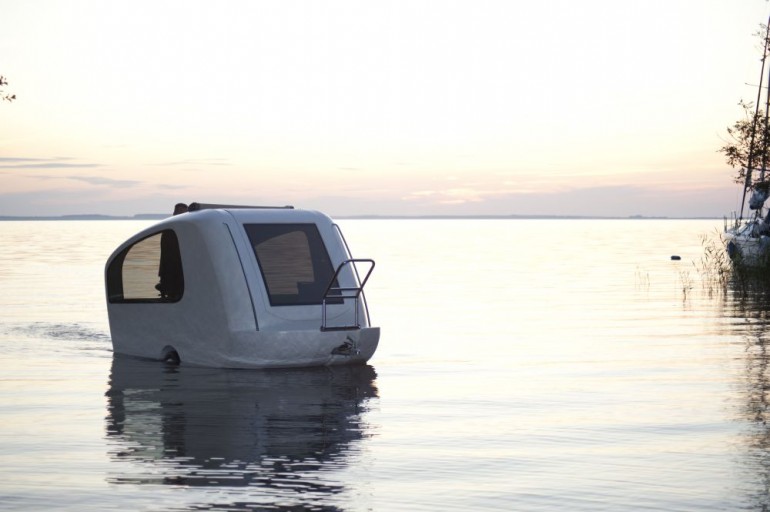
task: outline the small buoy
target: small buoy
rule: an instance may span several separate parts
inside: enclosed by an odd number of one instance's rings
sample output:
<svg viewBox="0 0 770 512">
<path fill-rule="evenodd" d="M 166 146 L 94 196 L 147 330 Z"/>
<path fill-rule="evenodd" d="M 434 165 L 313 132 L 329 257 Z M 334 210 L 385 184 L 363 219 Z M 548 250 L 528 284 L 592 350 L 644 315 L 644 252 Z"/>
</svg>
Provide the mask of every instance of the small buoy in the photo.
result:
<svg viewBox="0 0 770 512">
<path fill-rule="evenodd" d="M 671 260 L 677 261 L 681 260 L 681 257 L 677 255 L 672 255 L 671 258 Z"/>
</svg>

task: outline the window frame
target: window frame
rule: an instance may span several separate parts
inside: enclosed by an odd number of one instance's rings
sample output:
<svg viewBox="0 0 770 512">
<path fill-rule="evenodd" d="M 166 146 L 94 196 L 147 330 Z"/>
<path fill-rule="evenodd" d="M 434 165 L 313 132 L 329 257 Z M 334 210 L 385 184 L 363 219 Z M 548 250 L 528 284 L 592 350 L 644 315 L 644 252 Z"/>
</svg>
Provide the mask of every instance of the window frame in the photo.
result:
<svg viewBox="0 0 770 512">
<path fill-rule="evenodd" d="M 246 233 L 252 253 L 256 261 L 268 300 L 271 307 L 320 306 L 323 302 L 323 294 L 327 289 L 335 273 L 335 269 L 327 247 L 317 224 L 312 222 L 286 222 L 250 223 L 244 222 L 243 227 Z M 271 290 L 271 285 L 266 272 L 270 273 L 273 269 L 266 267 L 265 263 L 261 260 L 257 249 L 260 244 L 280 236 L 285 236 L 295 232 L 302 232 L 306 238 L 309 255 L 310 269 L 313 273 L 314 281 L 307 282 L 312 286 L 312 290 L 300 291 L 299 286 L 303 281 L 296 281 L 297 288 L 296 299 L 290 300 L 293 295 L 276 293 Z M 275 230 L 281 232 L 272 236 L 255 240 L 259 234 L 258 230 Z M 327 298 L 327 304 L 343 303 L 342 299 Z M 317 299 L 308 297 L 317 293 Z"/>
<path fill-rule="evenodd" d="M 108 266 L 106 273 L 107 301 L 112 304 L 125 303 L 177 303 L 183 298 L 185 291 L 184 266 L 182 262 L 181 251 L 178 234 L 172 229 L 168 228 L 151 233 L 134 242 L 118 253 Z M 159 246 L 155 268 L 157 283 L 154 288 L 157 297 L 125 298 L 125 260 L 132 249 L 156 236 L 162 237 L 158 242 Z M 176 252 L 173 256 L 178 256 L 179 288 L 179 293 L 172 296 L 164 296 L 159 289 L 160 281 L 160 265 L 163 258 L 163 236 L 168 236 L 174 243 Z"/>
</svg>

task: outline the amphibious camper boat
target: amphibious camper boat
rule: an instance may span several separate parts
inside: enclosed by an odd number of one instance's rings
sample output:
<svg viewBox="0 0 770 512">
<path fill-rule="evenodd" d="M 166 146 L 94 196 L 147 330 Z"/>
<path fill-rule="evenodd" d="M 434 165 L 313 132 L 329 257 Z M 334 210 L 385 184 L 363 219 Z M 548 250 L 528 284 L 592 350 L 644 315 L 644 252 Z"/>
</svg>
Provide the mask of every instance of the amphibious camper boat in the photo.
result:
<svg viewBox="0 0 770 512">
<path fill-rule="evenodd" d="M 107 306 L 114 353 L 192 365 L 229 368 L 254 368 L 362 364 L 371 358 L 378 345 L 380 328 L 371 326 L 363 289 L 375 265 L 374 260 L 353 258 L 338 226 L 323 213 L 286 207 L 258 207 L 215 205 L 192 203 L 188 212 L 168 218 L 132 236 L 112 253 L 105 266 Z"/>
</svg>

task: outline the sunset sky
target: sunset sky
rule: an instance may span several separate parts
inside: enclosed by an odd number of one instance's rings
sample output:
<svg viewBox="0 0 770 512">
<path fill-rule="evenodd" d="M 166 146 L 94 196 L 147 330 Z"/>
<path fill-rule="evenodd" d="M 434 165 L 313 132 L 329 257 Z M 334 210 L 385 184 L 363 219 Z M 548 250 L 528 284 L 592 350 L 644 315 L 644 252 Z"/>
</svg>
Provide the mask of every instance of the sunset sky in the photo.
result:
<svg viewBox="0 0 770 512">
<path fill-rule="evenodd" d="M 553 0 L 227 1 L 0 0 L 0 69 L 17 101 L 0 103 L 0 215 L 113 214 L 166 213 L 179 201 L 294 205 L 338 215 L 493 214 L 723 216 L 736 208 L 740 192 L 719 150 L 727 137 L 725 128 L 743 115 L 737 101 L 755 99 L 762 50 L 755 34 L 770 12 L 766 0 Z"/>
</svg>

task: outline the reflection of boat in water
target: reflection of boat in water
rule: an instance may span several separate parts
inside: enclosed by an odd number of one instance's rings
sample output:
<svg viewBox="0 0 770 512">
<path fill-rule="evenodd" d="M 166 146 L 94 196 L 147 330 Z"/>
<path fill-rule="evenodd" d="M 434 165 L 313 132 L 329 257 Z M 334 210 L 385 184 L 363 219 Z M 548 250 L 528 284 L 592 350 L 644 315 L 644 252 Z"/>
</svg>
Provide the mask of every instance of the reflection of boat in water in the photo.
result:
<svg viewBox="0 0 770 512">
<path fill-rule="evenodd" d="M 731 293 L 726 294 L 724 302 L 724 317 L 730 321 L 722 322 L 722 327 L 728 336 L 735 336 L 742 339 L 742 343 L 735 345 L 740 346 L 740 356 L 734 359 L 735 369 L 735 383 L 731 386 L 738 397 L 733 407 L 736 420 L 742 423 L 741 436 L 744 446 L 744 454 L 740 459 L 745 468 L 745 473 L 758 483 L 759 492 L 754 493 L 751 497 L 751 506 L 743 507 L 752 510 L 770 510 L 770 462 L 770 384 L 770 287 L 761 281 L 752 283 L 750 289 L 741 288 L 739 284 L 731 282 Z"/>
<path fill-rule="evenodd" d="M 172 216 L 134 235 L 116 249 L 106 263 L 105 274 L 108 313 L 114 352 L 159 360 L 171 359 L 182 364 L 229 368 L 289 367 L 360 364 L 370 360 L 378 345 L 380 328 L 371 326 L 363 289 L 374 266 L 374 260 L 353 258 L 338 226 L 327 216 L 318 212 L 283 207 L 277 208 L 191 204 L 189 212 Z"/>
<path fill-rule="evenodd" d="M 144 360 L 116 355 L 113 360 L 108 397 L 107 435 L 114 445 L 111 456 L 115 461 L 139 463 L 128 464 L 111 479 L 115 483 L 143 483 L 200 486 L 269 486 L 296 467 L 305 473 L 330 465 L 343 465 L 351 444 L 367 435 L 363 416 L 366 400 L 377 396 L 374 371 L 371 365 L 250 371 L 187 367 L 168 367 Z M 318 485 L 313 480 L 300 476 L 285 485 Z"/>
</svg>

